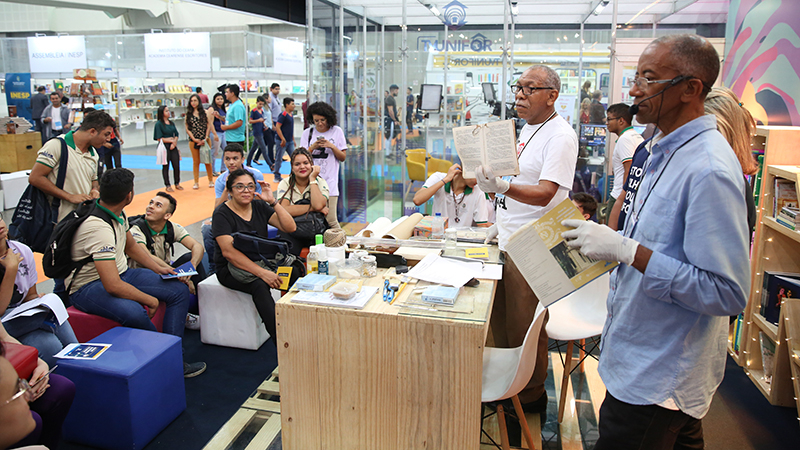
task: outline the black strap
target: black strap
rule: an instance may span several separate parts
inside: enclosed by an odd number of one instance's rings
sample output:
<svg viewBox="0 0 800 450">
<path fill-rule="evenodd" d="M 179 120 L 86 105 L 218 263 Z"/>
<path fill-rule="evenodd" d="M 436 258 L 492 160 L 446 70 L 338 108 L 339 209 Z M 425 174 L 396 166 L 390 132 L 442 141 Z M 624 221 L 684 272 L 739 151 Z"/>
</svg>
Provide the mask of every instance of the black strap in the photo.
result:
<svg viewBox="0 0 800 450">
<path fill-rule="evenodd" d="M 90 214 L 92 216 L 100 218 L 110 226 L 114 235 L 114 243 L 116 248 L 116 232 L 113 220 L 106 212 L 98 210 L 96 206 L 95 206 Z M 72 273 L 69 286 L 67 286 L 66 291 L 67 295 L 71 295 L 71 288 L 78 273 L 86 264 L 93 261 L 93 257 L 90 256 L 80 261 L 78 261 Z"/>
<path fill-rule="evenodd" d="M 54 139 L 59 139 L 61 144 L 61 153 L 59 162 L 59 166 L 56 183 L 56 187 L 63 190 L 66 178 L 69 155 L 68 147 L 64 138 L 58 137 Z M 54 195 L 52 198 L 51 206 L 55 211 L 57 217 L 57 212 L 60 207 L 61 200 Z"/>
</svg>

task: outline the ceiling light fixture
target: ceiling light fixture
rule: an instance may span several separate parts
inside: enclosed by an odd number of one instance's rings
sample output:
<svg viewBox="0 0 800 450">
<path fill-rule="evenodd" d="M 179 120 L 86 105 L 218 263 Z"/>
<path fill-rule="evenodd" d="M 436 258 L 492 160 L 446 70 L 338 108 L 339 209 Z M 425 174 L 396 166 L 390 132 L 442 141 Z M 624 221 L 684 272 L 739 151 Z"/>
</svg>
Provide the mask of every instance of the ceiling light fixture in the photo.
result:
<svg viewBox="0 0 800 450">
<path fill-rule="evenodd" d="M 519 14 L 519 10 L 518 3 L 516 2 L 511 2 L 511 13 L 513 16 L 517 16 Z"/>
<path fill-rule="evenodd" d="M 609 3 L 609 0 L 602 0 L 596 7 L 593 12 L 594 15 L 599 15 Z"/>
</svg>

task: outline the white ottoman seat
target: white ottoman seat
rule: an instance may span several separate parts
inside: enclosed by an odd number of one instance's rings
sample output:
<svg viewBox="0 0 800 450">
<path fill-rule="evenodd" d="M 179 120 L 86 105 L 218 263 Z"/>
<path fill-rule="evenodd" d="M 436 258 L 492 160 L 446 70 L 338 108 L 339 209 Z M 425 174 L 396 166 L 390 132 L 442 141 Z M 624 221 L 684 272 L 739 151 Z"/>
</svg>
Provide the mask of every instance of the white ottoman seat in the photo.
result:
<svg viewBox="0 0 800 450">
<path fill-rule="evenodd" d="M 198 296 L 201 321 L 201 339 L 202 343 L 252 350 L 256 350 L 270 337 L 256 309 L 251 296 L 246 293 L 230 289 L 220 284 L 215 274 L 200 282 L 198 288 Z"/>
</svg>

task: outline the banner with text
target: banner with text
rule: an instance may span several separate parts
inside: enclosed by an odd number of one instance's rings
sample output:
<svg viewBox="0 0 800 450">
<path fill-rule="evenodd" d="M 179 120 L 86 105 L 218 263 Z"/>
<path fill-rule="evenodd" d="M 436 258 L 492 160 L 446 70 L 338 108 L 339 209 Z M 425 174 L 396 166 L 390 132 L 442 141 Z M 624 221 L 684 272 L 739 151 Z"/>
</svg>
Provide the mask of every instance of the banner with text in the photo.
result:
<svg viewBox="0 0 800 450">
<path fill-rule="evenodd" d="M 5 84 L 5 88 L 8 106 L 16 106 L 17 114 L 18 117 L 23 117 L 29 121 L 32 121 L 31 101 L 30 100 L 32 90 L 31 85 L 31 73 L 6 73 Z M 0 113 L 3 117 L 6 112 L 4 111 Z"/>
<path fill-rule="evenodd" d="M 273 53 L 274 57 L 273 68 L 274 71 L 282 74 L 297 75 L 301 75 L 305 74 L 305 67 L 304 44 L 299 42 L 277 38 L 274 38 L 273 45 Z"/>
<path fill-rule="evenodd" d="M 30 68 L 31 73 L 47 73 L 70 72 L 74 69 L 87 68 L 87 59 L 84 36 L 43 36 L 39 37 L 27 37 Z"/>
<path fill-rule="evenodd" d="M 145 55 L 146 71 L 151 72 L 209 72 L 211 68 L 210 33 L 206 32 L 196 33 L 154 33 L 145 35 Z"/>
</svg>

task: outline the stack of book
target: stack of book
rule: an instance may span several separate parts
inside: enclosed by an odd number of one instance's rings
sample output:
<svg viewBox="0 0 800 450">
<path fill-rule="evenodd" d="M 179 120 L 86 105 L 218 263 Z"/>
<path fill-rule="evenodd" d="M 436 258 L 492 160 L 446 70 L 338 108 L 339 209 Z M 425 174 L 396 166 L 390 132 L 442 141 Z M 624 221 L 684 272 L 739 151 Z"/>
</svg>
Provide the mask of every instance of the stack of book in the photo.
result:
<svg viewBox="0 0 800 450">
<path fill-rule="evenodd" d="M 779 178 L 775 178 L 774 183 L 773 212 L 773 218 L 777 219 L 780 212 L 785 207 L 797 208 L 798 204 L 797 193 L 794 181 Z"/>
<path fill-rule="evenodd" d="M 780 211 L 776 219 L 778 223 L 791 229 L 792 230 L 798 230 L 798 225 L 800 225 L 800 215 L 797 214 L 800 212 L 799 208 L 788 206 L 784 206 Z"/>
</svg>

